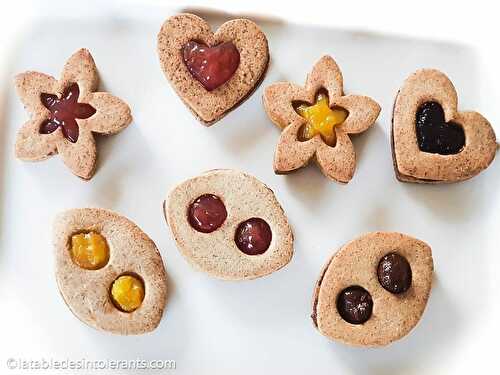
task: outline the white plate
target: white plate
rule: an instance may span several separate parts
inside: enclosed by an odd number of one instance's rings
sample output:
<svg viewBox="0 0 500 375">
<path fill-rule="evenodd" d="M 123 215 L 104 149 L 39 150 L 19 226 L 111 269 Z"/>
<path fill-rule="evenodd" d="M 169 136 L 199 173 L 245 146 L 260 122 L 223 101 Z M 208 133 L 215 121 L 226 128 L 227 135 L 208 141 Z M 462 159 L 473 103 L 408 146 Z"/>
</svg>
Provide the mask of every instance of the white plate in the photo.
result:
<svg viewBox="0 0 500 375">
<path fill-rule="evenodd" d="M 172 90 L 161 72 L 156 51 L 156 35 L 167 13 L 144 17 L 142 13 L 128 15 L 62 19 L 53 28 L 46 17 L 26 30 L 6 75 L 33 69 L 58 76 L 66 59 L 80 47 L 90 48 L 102 76 L 102 88 L 126 100 L 133 110 L 134 124 L 118 135 L 98 140 L 99 163 L 96 176 L 88 183 L 74 177 L 57 156 L 40 163 L 24 163 L 13 158 L 15 133 L 27 116 L 9 81 L 1 121 L 1 225 L 0 284 L 2 307 L 0 322 L 2 366 L 8 358 L 94 360 L 175 359 L 178 374 L 273 373 L 302 374 L 308 370 L 341 374 L 475 373 L 495 365 L 499 310 L 499 195 L 500 169 L 497 161 L 481 175 L 465 183 L 442 186 L 425 186 L 397 183 L 393 173 L 389 137 L 392 102 L 405 77 L 419 67 L 435 67 L 447 73 L 458 89 L 460 108 L 494 113 L 498 102 L 480 89 L 487 86 L 475 49 L 458 44 L 313 27 L 256 19 L 269 38 L 272 62 L 263 84 L 243 105 L 209 129 L 198 123 Z M 51 241 L 51 223 L 54 215 L 65 208 L 95 206 L 113 209 L 135 221 L 158 244 L 168 272 L 170 296 L 161 326 L 151 334 L 132 337 L 116 336 L 91 329 L 74 317 L 59 295 L 54 276 Z M 401 231 L 428 242 L 434 251 L 436 275 L 431 297 L 421 322 L 407 337 L 385 348 L 375 350 L 351 348 L 328 340 L 315 331 L 310 320 L 312 288 L 323 264 L 342 244 L 366 232 L 375 230 Z M 168 190 L 181 181 L 212 168 L 237 168 L 255 175 L 274 190 L 294 228 L 296 239 L 295 254 L 289 266 L 267 277 L 248 282 L 223 282 L 194 271 L 178 253 L 162 216 L 162 202 Z M 262 88 L 276 80 L 290 80 L 302 84 L 315 61 L 324 54 L 332 54 L 342 69 L 347 92 L 372 96 L 383 108 L 375 127 L 353 140 L 359 161 L 354 179 L 346 187 L 327 181 L 314 165 L 287 176 L 273 175 L 272 159 L 279 132 L 266 116 L 261 103 Z M 212 14 L 209 19 L 215 28 L 225 20 Z"/>
</svg>

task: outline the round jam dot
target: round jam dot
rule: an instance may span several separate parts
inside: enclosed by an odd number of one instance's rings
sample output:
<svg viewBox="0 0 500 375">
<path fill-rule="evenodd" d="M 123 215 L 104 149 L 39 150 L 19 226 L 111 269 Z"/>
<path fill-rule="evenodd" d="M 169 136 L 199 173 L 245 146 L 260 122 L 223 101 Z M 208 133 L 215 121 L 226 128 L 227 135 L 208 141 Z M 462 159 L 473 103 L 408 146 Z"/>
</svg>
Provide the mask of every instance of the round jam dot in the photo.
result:
<svg viewBox="0 0 500 375">
<path fill-rule="evenodd" d="M 191 226 L 196 230 L 203 233 L 210 233 L 218 229 L 223 224 L 227 217 L 227 212 L 224 204 L 220 198 L 211 194 L 206 194 L 199 197 L 189 206 L 188 215 L 188 219 Z"/>
<path fill-rule="evenodd" d="M 137 309 L 141 305 L 144 298 L 144 284 L 140 278 L 132 275 L 121 275 L 112 283 L 111 294 L 113 302 L 118 309 L 125 312 L 131 312 Z"/>
<path fill-rule="evenodd" d="M 257 218 L 253 218 L 241 223 L 238 227 L 235 234 L 235 241 L 238 248 L 244 253 L 248 255 L 259 255 L 264 253 L 268 249 L 272 239 L 272 234 L 270 226 L 263 219 Z"/>
<path fill-rule="evenodd" d="M 360 286 L 351 286 L 341 291 L 337 299 L 337 309 L 342 319 L 352 324 L 362 324 L 369 320 L 372 314 L 373 304 L 372 298 L 369 292 Z"/>
<path fill-rule="evenodd" d="M 406 258 L 396 253 L 389 253 L 382 258 L 379 263 L 377 272 L 379 281 L 383 288 L 394 294 L 398 294 L 406 292 L 410 288 L 412 280 L 412 273 L 410 265 L 406 259 Z"/>
<path fill-rule="evenodd" d="M 79 267 L 90 270 L 96 270 L 105 266 L 109 259 L 109 248 L 105 239 L 101 234 L 93 232 L 85 233 L 74 234 L 71 238 L 71 254 L 73 260 Z"/>
</svg>

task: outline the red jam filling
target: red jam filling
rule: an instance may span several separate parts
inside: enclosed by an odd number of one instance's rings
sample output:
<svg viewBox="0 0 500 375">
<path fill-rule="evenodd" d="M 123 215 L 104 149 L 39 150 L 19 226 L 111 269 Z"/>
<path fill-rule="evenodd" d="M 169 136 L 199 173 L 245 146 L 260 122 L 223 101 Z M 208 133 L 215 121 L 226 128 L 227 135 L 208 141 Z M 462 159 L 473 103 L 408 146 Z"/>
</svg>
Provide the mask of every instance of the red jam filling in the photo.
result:
<svg viewBox="0 0 500 375">
<path fill-rule="evenodd" d="M 240 56 L 238 51 L 234 44 L 230 42 L 225 42 L 213 47 L 209 47 L 194 41 L 189 41 L 183 48 L 182 52 L 184 62 L 192 76 L 196 78 L 204 87 L 208 91 L 212 91 L 219 87 L 230 79 L 238 68 L 240 60 Z"/>
<path fill-rule="evenodd" d="M 259 218 L 253 218 L 241 223 L 238 227 L 235 234 L 235 242 L 238 248 L 244 253 L 248 255 L 259 255 L 264 253 L 269 248 L 272 238 L 272 234 L 271 229 L 267 222 Z"/>
<path fill-rule="evenodd" d="M 42 105 L 50 111 L 50 117 L 41 124 L 39 131 L 42 134 L 48 134 L 52 133 L 60 127 L 64 137 L 73 143 L 77 142 L 79 134 L 79 128 L 76 119 L 87 119 L 96 113 L 95 108 L 88 104 L 78 102 L 79 92 L 79 87 L 77 83 L 73 83 L 65 90 L 60 99 L 57 95 L 44 93 L 40 94 L 40 98 Z"/>
<path fill-rule="evenodd" d="M 188 208 L 188 220 L 190 224 L 196 231 L 204 233 L 210 233 L 218 229 L 223 224 L 227 217 L 227 212 L 224 204 L 220 198 L 211 194 L 206 194 L 197 198 Z"/>
</svg>

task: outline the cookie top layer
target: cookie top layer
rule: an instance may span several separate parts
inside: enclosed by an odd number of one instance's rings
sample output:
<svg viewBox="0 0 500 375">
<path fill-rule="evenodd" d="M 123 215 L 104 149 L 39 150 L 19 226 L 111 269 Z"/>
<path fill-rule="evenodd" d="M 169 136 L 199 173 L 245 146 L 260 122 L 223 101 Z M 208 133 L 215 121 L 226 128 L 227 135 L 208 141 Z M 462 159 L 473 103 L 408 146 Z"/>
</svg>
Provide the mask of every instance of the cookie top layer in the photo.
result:
<svg viewBox="0 0 500 375">
<path fill-rule="evenodd" d="M 236 19 L 226 22 L 214 33 L 207 22 L 194 14 L 179 14 L 168 19 L 163 25 L 158 35 L 158 52 L 161 66 L 167 78 L 176 92 L 197 117 L 206 125 L 210 125 L 222 118 L 225 114 L 243 101 L 256 87 L 261 81 L 267 68 L 269 57 L 267 38 L 255 23 L 247 19 Z M 182 51 L 185 45 L 191 41 L 200 42 L 208 46 L 215 46 L 225 42 L 232 42 L 238 51 L 240 60 L 238 67 L 230 79 L 219 87 L 212 91 L 207 91 L 200 82 L 193 77 L 184 63 Z"/>
<path fill-rule="evenodd" d="M 107 210 L 95 208 L 85 208 L 68 210 L 58 215 L 55 221 L 53 230 L 56 277 L 59 289 L 64 300 L 73 313 L 82 321 L 94 328 L 118 334 L 141 334 L 154 330 L 161 320 L 167 297 L 166 273 L 161 257 L 154 243 L 143 231 L 127 218 Z M 74 234 L 92 232 L 100 233 L 109 244 L 109 260 L 104 267 L 94 270 L 81 268 L 73 260 L 71 254 L 71 239 Z M 137 275 L 143 280 L 145 293 L 142 303 L 135 311 L 129 313 L 121 311 L 115 307 L 110 296 L 111 285 L 119 276 L 129 274 Z"/>
<path fill-rule="evenodd" d="M 264 107 L 270 119 L 282 130 L 275 154 L 274 169 L 277 174 L 288 173 L 306 165 L 312 158 L 317 162 L 324 175 L 338 182 L 345 183 L 349 182 L 353 176 L 356 164 L 355 151 L 348 134 L 361 133 L 370 127 L 376 120 L 380 112 L 380 107 L 375 101 L 368 97 L 355 95 L 343 95 L 343 78 L 340 69 L 333 58 L 329 56 L 323 56 L 314 66 L 307 78 L 305 88 L 288 82 L 279 82 L 266 87 L 263 97 Z M 325 143 L 319 134 L 308 140 L 300 140 L 298 135 L 301 128 L 306 124 L 306 120 L 295 111 L 294 102 L 302 102 L 313 103 L 316 95 L 321 88 L 327 91 L 330 107 L 340 107 L 348 111 L 348 117 L 339 125 L 334 127 L 336 138 L 336 143 L 333 147 Z"/>
<path fill-rule="evenodd" d="M 290 261 L 293 253 L 293 238 L 292 231 L 285 215 L 273 192 L 265 185 L 250 175 L 234 170 L 214 170 L 183 182 L 170 192 L 164 205 L 165 216 L 180 251 L 187 260 L 196 268 L 218 278 L 232 280 L 251 279 L 266 275 L 283 267 Z M 189 223 L 188 212 L 190 205 L 200 197 L 208 194 L 218 197 L 224 204 L 227 216 L 217 228 L 209 233 L 204 233 L 197 230 Z M 236 240 L 237 233 L 242 231 L 248 234 L 248 228 L 241 228 L 240 224 L 245 223 L 250 219 L 263 219 L 270 229 L 272 236 L 267 250 L 257 255 L 249 255 L 242 245 L 248 243 L 249 236 Z M 253 227 L 259 229 L 264 227 L 260 221 L 253 220 Z M 259 242 L 251 250 L 258 254 Z M 265 239 L 267 231 L 259 239 Z"/>
<path fill-rule="evenodd" d="M 31 161 L 43 160 L 55 154 L 60 154 L 67 167 L 76 175 L 84 179 L 90 179 L 95 171 L 97 153 L 93 133 L 107 134 L 115 134 L 129 125 L 132 119 L 129 106 L 120 99 L 105 92 L 96 92 L 99 81 L 97 69 L 89 51 L 85 49 L 80 49 L 69 58 L 64 67 L 59 81 L 51 76 L 41 73 L 30 71 L 17 75 L 15 79 L 15 85 L 20 98 L 30 116 L 30 120 L 22 126 L 18 133 L 15 147 L 16 157 L 22 160 Z M 73 142 L 65 135 L 63 126 L 54 126 L 43 131 L 41 130 L 44 125 L 53 115 L 47 107 L 64 94 L 70 86 L 76 84 L 79 91 L 77 97 L 78 103 L 89 105 L 96 111 L 90 116 L 77 116 L 76 123 L 78 134 L 77 140 Z M 48 97 L 44 105 L 41 99 L 44 96 Z"/>
<path fill-rule="evenodd" d="M 470 111 L 466 112 L 457 112 L 458 99 L 456 91 L 452 83 L 444 73 L 434 69 L 420 69 L 406 79 L 396 98 L 393 114 L 392 139 L 394 164 L 397 177 L 402 181 L 435 183 L 444 182 L 454 182 L 469 179 L 488 167 L 494 158 L 496 151 L 496 138 L 490 123 L 479 113 Z M 465 134 L 465 145 L 461 151 L 455 154 L 445 155 L 421 151 L 417 142 L 416 123 L 416 114 L 423 103 L 436 102 L 441 106 L 444 112 L 444 121 L 459 124 Z"/>
<path fill-rule="evenodd" d="M 429 296 L 433 277 L 433 263 L 431 249 L 427 244 L 404 234 L 385 232 L 374 232 L 365 235 L 346 244 L 328 261 L 320 275 L 315 290 L 313 300 L 313 322 L 322 334 L 332 339 L 356 346 L 381 346 L 386 345 L 408 334 L 421 318 Z M 377 269 L 382 258 L 389 253 L 396 253 L 406 258 L 411 268 L 412 276 L 411 286 L 404 293 L 394 294 L 385 289 L 380 283 L 377 274 Z M 338 297 L 341 292 L 352 286 L 359 286 L 368 291 L 373 302 L 373 312 L 367 321 L 362 324 L 351 324 L 342 318 L 337 307 Z"/>
</svg>

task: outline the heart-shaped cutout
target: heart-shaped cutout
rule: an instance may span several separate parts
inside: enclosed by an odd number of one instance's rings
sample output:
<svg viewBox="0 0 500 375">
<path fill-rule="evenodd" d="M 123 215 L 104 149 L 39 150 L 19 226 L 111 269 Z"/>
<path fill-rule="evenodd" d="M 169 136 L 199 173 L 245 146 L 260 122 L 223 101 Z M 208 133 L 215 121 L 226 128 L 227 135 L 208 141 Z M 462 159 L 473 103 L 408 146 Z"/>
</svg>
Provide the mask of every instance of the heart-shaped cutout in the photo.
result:
<svg viewBox="0 0 500 375">
<path fill-rule="evenodd" d="M 458 124 L 451 122 L 445 122 L 444 113 L 443 109 L 439 103 L 433 102 L 425 102 L 419 108 L 416 115 L 416 132 L 419 149 L 424 152 L 446 155 L 456 154 L 460 152 L 465 145 L 465 134 L 462 127 Z"/>
<path fill-rule="evenodd" d="M 253 92 L 263 79 L 268 65 L 269 57 L 268 44 L 265 35 L 254 22 L 246 19 L 237 19 L 225 22 L 214 34 L 207 22 L 197 16 L 190 14 L 179 14 L 168 19 L 163 25 L 158 36 L 158 50 L 161 66 L 167 78 L 178 95 L 204 125 L 211 125 L 240 104 Z"/>
<path fill-rule="evenodd" d="M 195 41 L 190 41 L 183 47 L 183 56 L 184 62 L 190 72 L 208 91 L 212 91 L 226 82 L 231 78 L 238 67 L 240 59 L 240 54 L 232 42 L 226 42 L 213 47 L 209 47 Z"/>
<path fill-rule="evenodd" d="M 430 69 L 420 69 L 406 79 L 396 98 L 393 114 L 392 137 L 393 160 L 397 179 L 404 182 L 435 183 L 462 181 L 473 177 L 488 167 L 495 157 L 497 147 L 495 134 L 491 125 L 482 115 L 476 112 L 457 112 L 458 100 L 456 90 L 447 76 L 438 70 Z"/>
</svg>

